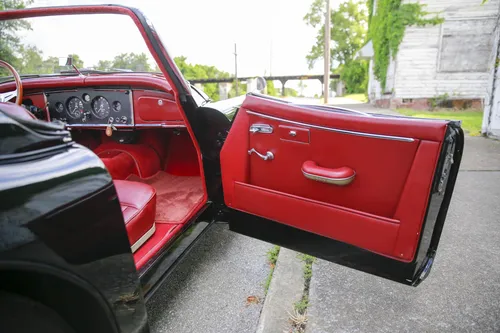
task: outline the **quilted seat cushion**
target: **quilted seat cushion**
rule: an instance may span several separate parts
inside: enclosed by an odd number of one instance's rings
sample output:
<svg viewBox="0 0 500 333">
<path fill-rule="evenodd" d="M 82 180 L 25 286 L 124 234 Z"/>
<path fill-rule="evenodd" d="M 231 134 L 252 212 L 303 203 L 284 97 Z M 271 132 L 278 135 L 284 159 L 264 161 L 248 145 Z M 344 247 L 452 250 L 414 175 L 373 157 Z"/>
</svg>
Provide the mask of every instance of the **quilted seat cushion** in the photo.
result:
<svg viewBox="0 0 500 333">
<path fill-rule="evenodd" d="M 154 234 L 155 228 L 156 200 L 156 191 L 152 186 L 143 183 L 123 180 L 114 180 L 114 183 L 124 218 L 130 244 L 133 253 Z"/>
</svg>

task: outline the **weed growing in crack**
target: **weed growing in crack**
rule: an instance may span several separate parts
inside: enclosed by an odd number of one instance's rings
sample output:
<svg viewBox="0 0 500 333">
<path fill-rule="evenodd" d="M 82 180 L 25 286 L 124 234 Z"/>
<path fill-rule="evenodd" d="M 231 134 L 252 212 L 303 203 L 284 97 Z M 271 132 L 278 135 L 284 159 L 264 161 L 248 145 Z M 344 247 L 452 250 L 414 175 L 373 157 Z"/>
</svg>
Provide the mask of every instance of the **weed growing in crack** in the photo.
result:
<svg viewBox="0 0 500 333">
<path fill-rule="evenodd" d="M 275 245 L 267 252 L 267 256 L 269 267 L 270 265 L 270 270 L 268 275 L 264 283 L 264 290 L 266 296 L 271 282 L 275 267 L 278 257 L 280 249 L 280 247 L 276 245 Z"/>
<path fill-rule="evenodd" d="M 309 305 L 309 291 L 310 283 L 312 276 L 312 266 L 315 260 L 315 257 L 309 255 L 303 254 L 299 254 L 298 257 L 300 259 L 304 262 L 303 272 L 304 282 L 304 288 L 302 296 L 300 300 L 294 304 L 294 313 L 292 314 L 289 313 L 290 317 L 290 321 L 292 324 L 292 331 L 295 332 L 301 333 L 305 331 L 307 320 L 307 309 Z"/>
</svg>

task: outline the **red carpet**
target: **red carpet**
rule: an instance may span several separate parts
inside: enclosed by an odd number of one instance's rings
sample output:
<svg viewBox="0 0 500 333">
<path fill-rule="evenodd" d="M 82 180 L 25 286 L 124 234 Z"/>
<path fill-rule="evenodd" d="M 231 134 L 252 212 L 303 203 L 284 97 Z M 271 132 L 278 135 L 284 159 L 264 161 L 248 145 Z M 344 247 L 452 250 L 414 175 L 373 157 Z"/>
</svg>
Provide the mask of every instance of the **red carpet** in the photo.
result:
<svg viewBox="0 0 500 333">
<path fill-rule="evenodd" d="M 199 202 L 203 196 L 203 190 L 201 176 L 177 176 L 161 171 L 149 178 L 142 179 L 135 175 L 131 175 L 128 180 L 146 183 L 152 186 L 157 190 L 156 222 L 183 223 L 188 214 Z"/>
</svg>

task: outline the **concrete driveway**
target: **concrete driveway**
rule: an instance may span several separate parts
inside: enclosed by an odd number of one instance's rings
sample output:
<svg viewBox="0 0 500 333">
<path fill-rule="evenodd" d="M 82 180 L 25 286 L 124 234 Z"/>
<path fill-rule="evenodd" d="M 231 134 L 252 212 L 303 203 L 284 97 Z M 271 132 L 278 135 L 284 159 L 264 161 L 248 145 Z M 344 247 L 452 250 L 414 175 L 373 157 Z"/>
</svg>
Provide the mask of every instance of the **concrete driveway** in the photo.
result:
<svg viewBox="0 0 500 333">
<path fill-rule="evenodd" d="M 151 331 L 156 333 L 165 332 L 185 333 L 196 332 L 210 333 L 237 332 L 243 332 L 254 333 L 257 329 L 264 298 L 264 283 L 270 270 L 266 254 L 272 245 L 255 239 L 237 234 L 229 231 L 227 225 L 218 224 L 213 226 L 194 247 L 147 304 L 148 315 Z M 254 296 L 255 301 L 248 302 L 249 296 Z"/>
<path fill-rule="evenodd" d="M 310 333 L 329 332 L 500 332 L 500 142 L 477 137 L 466 137 L 465 152 L 435 263 L 428 279 L 417 288 L 409 287 L 320 260 L 314 264 L 310 292 L 309 322 L 306 331 Z"/>
</svg>

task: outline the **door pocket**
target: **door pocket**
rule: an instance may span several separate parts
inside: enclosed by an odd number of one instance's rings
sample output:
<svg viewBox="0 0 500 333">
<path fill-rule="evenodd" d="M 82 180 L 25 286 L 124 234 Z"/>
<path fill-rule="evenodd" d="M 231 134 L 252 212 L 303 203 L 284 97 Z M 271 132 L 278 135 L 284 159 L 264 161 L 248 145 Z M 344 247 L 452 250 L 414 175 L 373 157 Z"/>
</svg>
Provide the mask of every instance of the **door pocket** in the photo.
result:
<svg viewBox="0 0 500 333">
<path fill-rule="evenodd" d="M 234 182 L 234 200 L 232 204 L 232 208 L 246 212 L 300 229 L 311 232 L 357 246 L 367 250 L 393 257 L 393 249 L 396 242 L 400 225 L 398 220 L 378 216 L 330 204 L 288 194 L 240 182 Z"/>
</svg>

